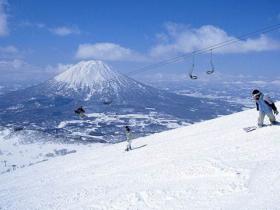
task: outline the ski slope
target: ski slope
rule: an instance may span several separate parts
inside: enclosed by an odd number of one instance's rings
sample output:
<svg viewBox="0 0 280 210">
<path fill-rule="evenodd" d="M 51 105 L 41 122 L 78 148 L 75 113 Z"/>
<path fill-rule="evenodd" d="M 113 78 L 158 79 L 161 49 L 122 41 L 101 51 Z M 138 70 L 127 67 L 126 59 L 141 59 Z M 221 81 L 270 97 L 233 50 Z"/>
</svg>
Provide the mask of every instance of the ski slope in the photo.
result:
<svg viewBox="0 0 280 210">
<path fill-rule="evenodd" d="M 208 209 L 280 209 L 280 126 L 268 126 L 246 134 L 241 128 L 256 124 L 258 113 L 254 110 L 248 110 L 239 113 L 152 135 L 134 140 L 132 145 L 135 150 L 128 152 L 124 152 L 125 142 L 113 145 L 106 145 L 96 148 L 90 147 L 79 150 L 75 153 L 60 157 L 9 173 L 0 175 L 0 209 L 53 209 L 138 210 L 146 209 L 157 210 Z"/>
</svg>

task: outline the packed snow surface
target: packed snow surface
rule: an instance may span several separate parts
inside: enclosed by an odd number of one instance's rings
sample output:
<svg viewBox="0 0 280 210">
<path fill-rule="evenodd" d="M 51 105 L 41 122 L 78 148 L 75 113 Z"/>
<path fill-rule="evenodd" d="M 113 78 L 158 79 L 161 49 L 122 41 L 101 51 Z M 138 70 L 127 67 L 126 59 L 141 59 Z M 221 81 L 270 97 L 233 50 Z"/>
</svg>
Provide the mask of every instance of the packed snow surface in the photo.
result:
<svg viewBox="0 0 280 210">
<path fill-rule="evenodd" d="M 0 175 L 0 209 L 69 209 L 120 210 L 152 209 L 157 210 L 206 209 L 279 209 L 280 203 L 280 126 L 267 126 L 249 133 L 244 132 L 242 128 L 255 125 L 258 113 L 254 110 L 248 110 L 239 113 L 152 135 L 134 140 L 132 144 L 134 149 L 128 153 L 124 151 L 126 143 L 83 148 L 74 153 L 59 157 L 28 167 Z"/>
</svg>

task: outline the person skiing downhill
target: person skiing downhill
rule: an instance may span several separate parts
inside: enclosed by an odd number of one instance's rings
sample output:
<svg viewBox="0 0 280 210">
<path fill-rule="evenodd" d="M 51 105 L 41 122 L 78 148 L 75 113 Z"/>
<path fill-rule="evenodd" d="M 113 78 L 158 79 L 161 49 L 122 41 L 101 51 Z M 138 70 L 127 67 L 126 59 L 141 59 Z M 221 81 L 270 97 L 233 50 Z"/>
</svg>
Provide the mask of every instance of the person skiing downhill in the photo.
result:
<svg viewBox="0 0 280 210">
<path fill-rule="evenodd" d="M 260 91 L 256 89 L 254 91 L 253 89 L 252 95 L 256 102 L 256 107 L 259 112 L 258 123 L 258 127 L 262 127 L 263 125 L 265 115 L 266 116 L 268 117 L 272 125 L 277 123 L 275 116 L 276 114 L 277 116 L 279 112 L 278 112 L 277 108 L 272 100 L 267 96 L 266 96 Z"/>
<path fill-rule="evenodd" d="M 129 126 L 125 126 L 125 132 L 127 141 L 127 145 L 125 151 L 129 151 L 132 150 L 131 143 L 132 137 L 131 132 L 131 128 L 130 130 Z"/>
<path fill-rule="evenodd" d="M 83 107 L 81 106 L 78 108 L 77 108 L 74 112 L 80 116 L 81 118 L 85 117 L 85 111 Z"/>
</svg>

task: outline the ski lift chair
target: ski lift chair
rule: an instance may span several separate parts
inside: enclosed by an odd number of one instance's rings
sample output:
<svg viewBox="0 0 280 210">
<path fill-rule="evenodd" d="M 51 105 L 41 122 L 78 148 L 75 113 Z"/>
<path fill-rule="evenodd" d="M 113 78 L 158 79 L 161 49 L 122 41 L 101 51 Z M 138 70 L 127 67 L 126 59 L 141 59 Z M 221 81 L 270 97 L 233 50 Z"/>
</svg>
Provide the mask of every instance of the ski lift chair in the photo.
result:
<svg viewBox="0 0 280 210">
<path fill-rule="evenodd" d="M 198 79 L 198 76 L 194 75 L 193 76 L 193 72 L 195 67 L 194 57 L 194 53 L 193 52 L 192 66 L 191 71 L 190 69 L 189 75 L 190 79 L 194 80 Z"/>
<path fill-rule="evenodd" d="M 212 48 L 210 51 L 210 62 L 211 70 L 206 71 L 207 74 L 209 75 L 214 73 L 215 69 L 215 67 L 213 63 L 213 57 Z"/>
</svg>

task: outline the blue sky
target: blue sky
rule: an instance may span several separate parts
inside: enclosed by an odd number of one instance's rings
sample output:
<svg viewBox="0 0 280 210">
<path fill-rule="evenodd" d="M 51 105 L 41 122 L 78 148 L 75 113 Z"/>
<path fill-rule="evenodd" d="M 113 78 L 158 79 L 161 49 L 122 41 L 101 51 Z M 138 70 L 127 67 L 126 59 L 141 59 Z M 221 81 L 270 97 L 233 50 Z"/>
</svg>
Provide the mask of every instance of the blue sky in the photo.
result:
<svg viewBox="0 0 280 210">
<path fill-rule="evenodd" d="M 229 0 L 225 1 L 217 0 L 209 1 L 195 0 L 191 1 L 183 0 L 157 1 L 151 0 L 131 1 L 58 0 L 39 1 L 33 0 L 0 0 L 0 69 L 2 76 L 2 81 L 14 80 L 18 79 L 27 81 L 36 78 L 42 80 L 62 71 L 67 64 L 73 64 L 85 59 L 99 59 L 103 60 L 119 71 L 126 72 L 140 68 L 148 64 L 206 47 L 263 27 L 280 23 L 280 4 L 278 0 L 254 1 Z M 214 51 L 214 63 L 221 74 L 229 74 L 262 75 L 270 77 L 280 77 L 279 71 L 280 58 L 280 30 L 268 34 L 254 36 L 242 41 L 236 45 Z M 145 72 L 145 74 L 161 75 L 183 75 L 191 65 L 190 59 L 182 62 Z M 197 73 L 199 74 L 209 66 L 209 55 L 196 57 Z"/>
</svg>

